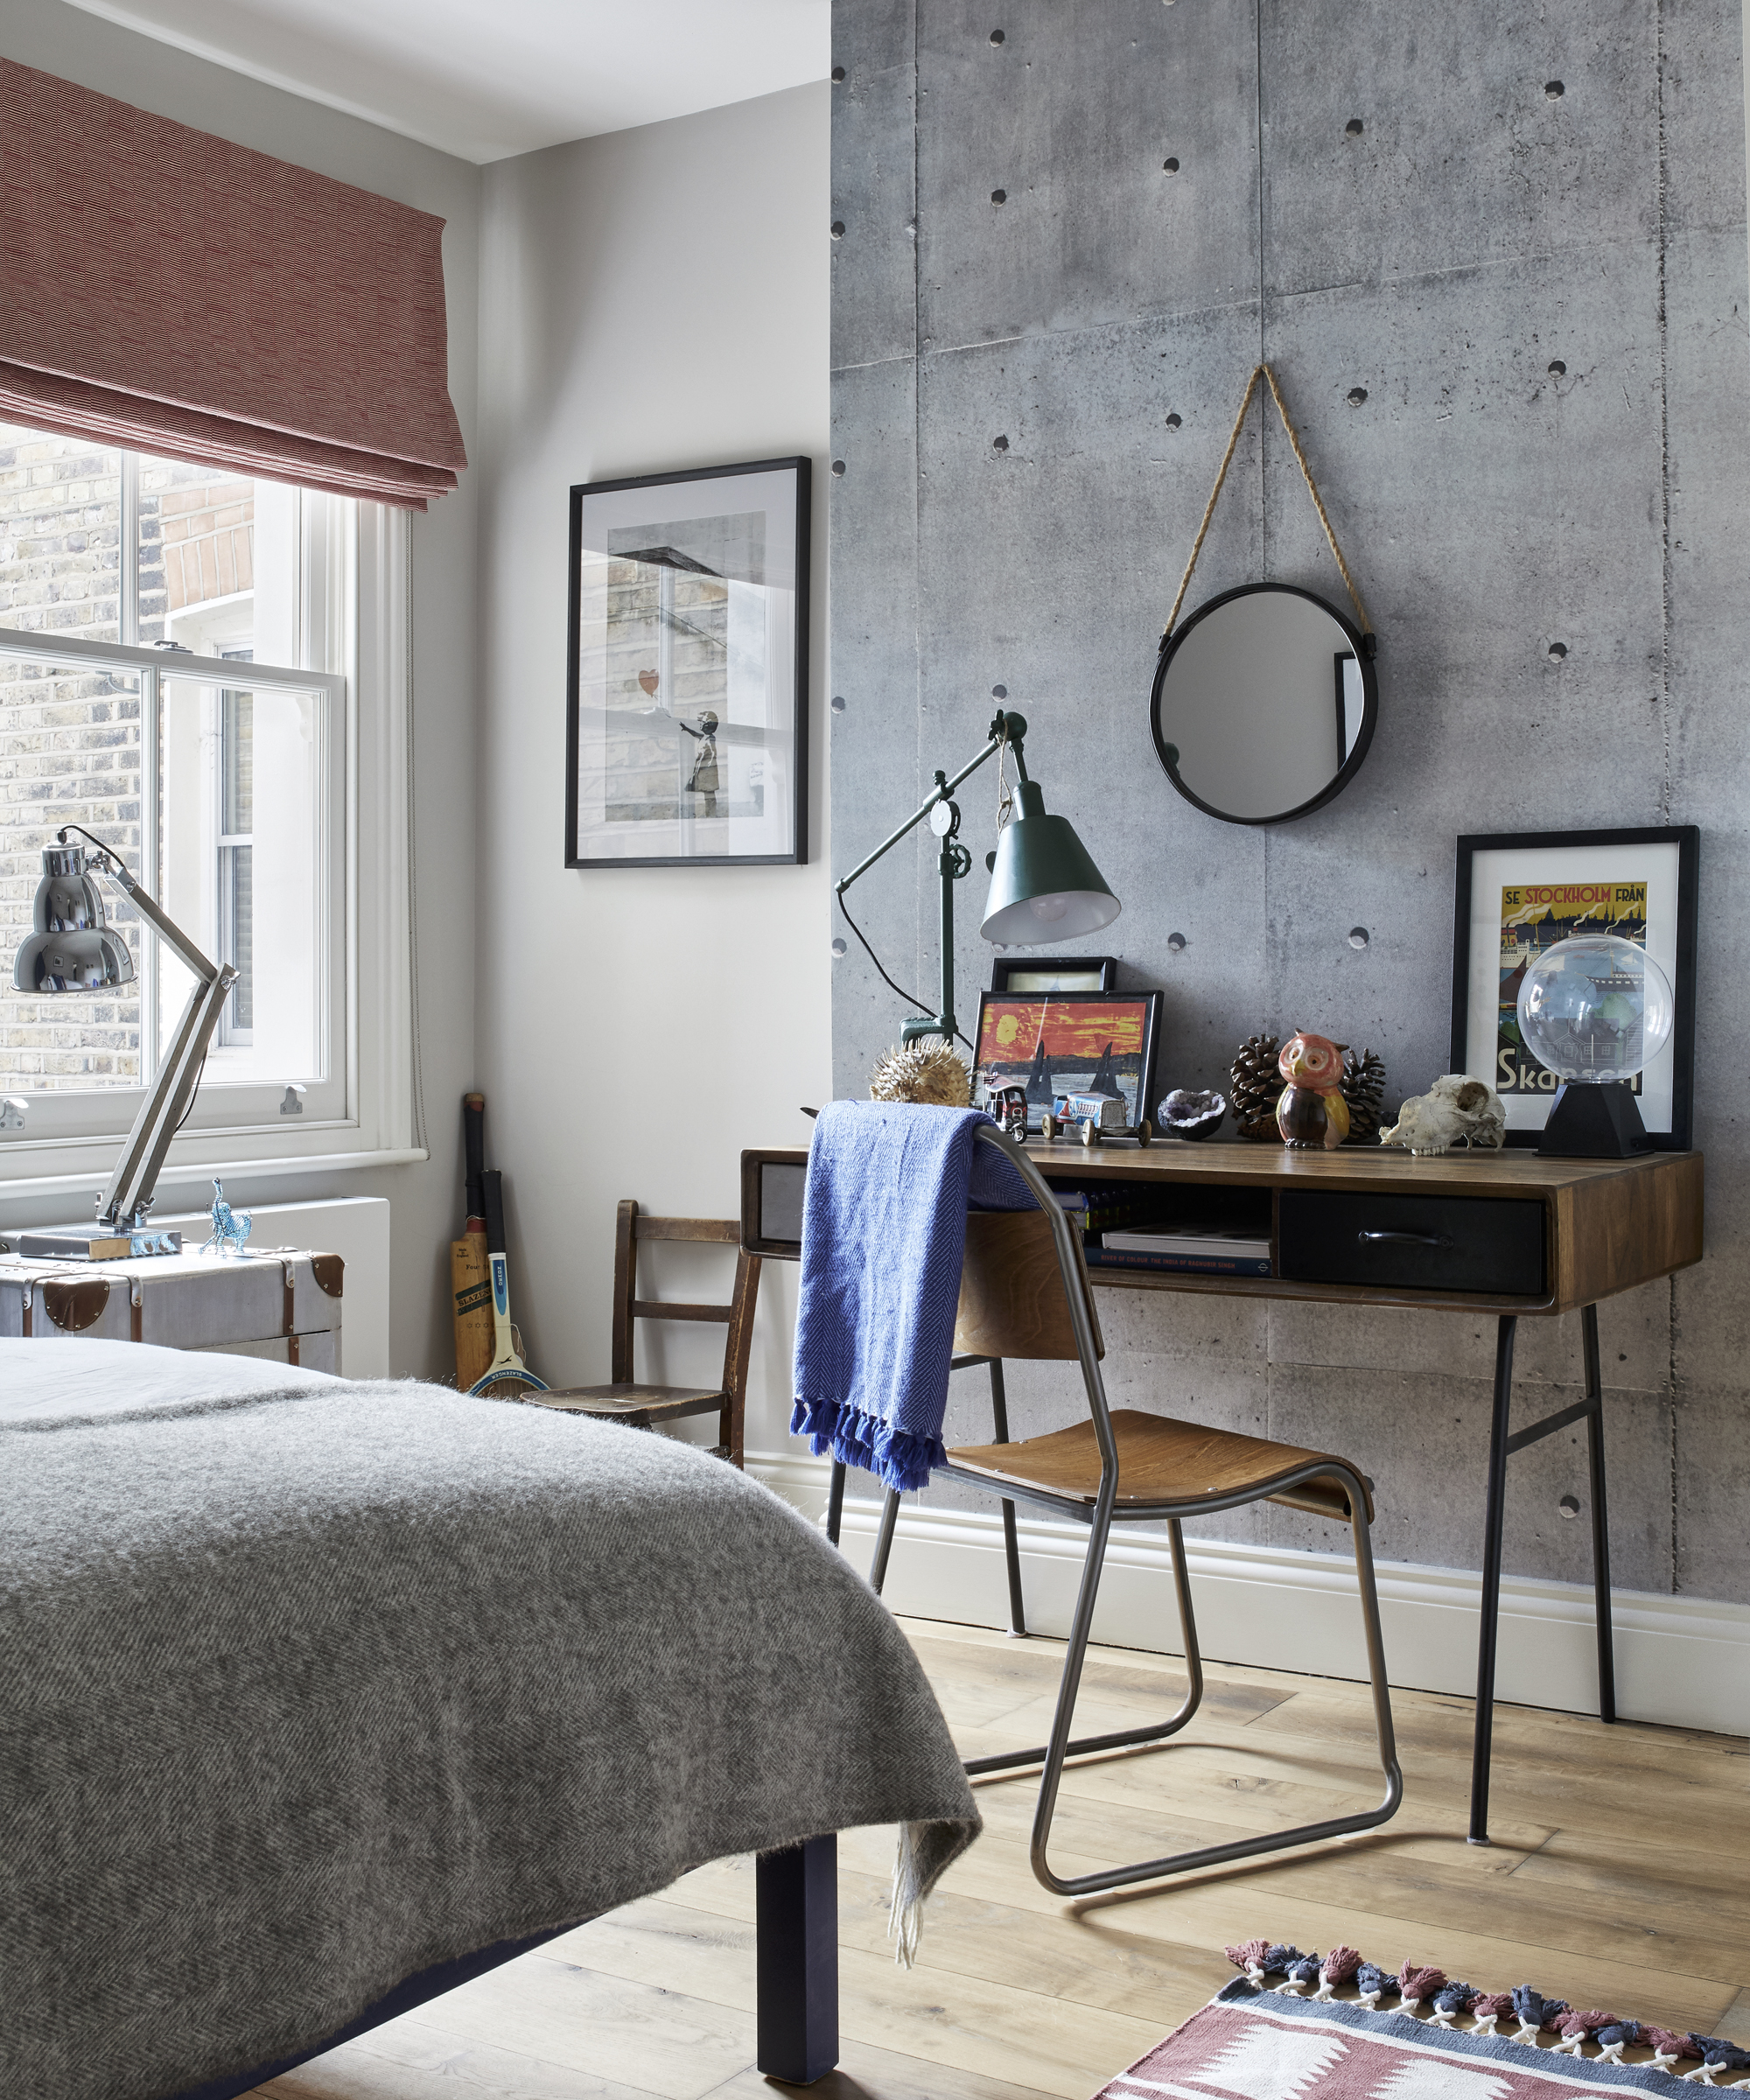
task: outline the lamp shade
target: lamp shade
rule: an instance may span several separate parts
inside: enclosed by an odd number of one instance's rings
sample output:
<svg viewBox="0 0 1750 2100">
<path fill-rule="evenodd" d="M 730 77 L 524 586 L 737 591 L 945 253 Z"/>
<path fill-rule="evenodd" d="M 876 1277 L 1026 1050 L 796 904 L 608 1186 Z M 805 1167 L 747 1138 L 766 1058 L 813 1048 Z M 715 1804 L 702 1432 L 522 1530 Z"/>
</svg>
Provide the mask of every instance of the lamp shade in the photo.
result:
<svg viewBox="0 0 1750 2100">
<path fill-rule="evenodd" d="M 84 847 L 52 846 L 42 851 L 43 868 L 33 905 L 33 931 L 20 946 L 14 962 L 14 986 L 17 990 L 41 995 L 110 989 L 132 982 L 136 972 L 127 943 L 107 925 L 96 880 L 86 869 Z"/>
<path fill-rule="evenodd" d="M 981 934 L 985 940 L 1000 945 L 1030 947 L 1083 936 L 1105 927 L 1117 917 L 1122 908 L 1067 819 L 1046 813 L 1040 784 L 1027 780 L 1018 784 L 1013 815 L 1000 836 Z"/>
</svg>

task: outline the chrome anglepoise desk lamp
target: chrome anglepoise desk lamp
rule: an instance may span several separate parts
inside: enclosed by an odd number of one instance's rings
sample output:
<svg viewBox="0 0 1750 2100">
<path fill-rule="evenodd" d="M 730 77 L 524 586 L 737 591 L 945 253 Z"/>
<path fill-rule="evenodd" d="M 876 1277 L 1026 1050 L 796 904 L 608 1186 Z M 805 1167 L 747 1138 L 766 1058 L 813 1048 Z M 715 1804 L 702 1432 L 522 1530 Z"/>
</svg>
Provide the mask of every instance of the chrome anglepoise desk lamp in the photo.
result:
<svg viewBox="0 0 1750 2100">
<path fill-rule="evenodd" d="M 957 837 L 961 812 L 951 794 L 990 758 L 1006 750 L 1013 756 L 1018 774 L 1012 813 L 986 864 L 992 878 L 980 932 L 995 945 L 1032 947 L 1073 938 L 1096 931 L 1115 920 L 1122 907 L 1067 819 L 1046 813 L 1042 788 L 1027 776 L 1023 747 L 1027 724 L 1022 715 L 998 709 L 984 748 L 951 779 L 938 769 L 934 791 L 918 810 L 835 886 L 840 903 L 850 886 L 926 819 L 940 840 L 941 1010 L 935 1016 L 909 1018 L 900 1031 L 903 1044 L 934 1034 L 949 1042 L 960 1032 L 954 1010 L 954 884 L 971 872 L 972 856 Z"/>
<path fill-rule="evenodd" d="M 33 931 L 20 946 L 14 964 L 14 989 L 38 997 L 114 990 L 135 980 L 129 947 L 108 925 L 95 875 L 107 875 L 196 979 L 154 1084 L 142 1106 L 99 1204 L 95 1225 L 18 1236 L 21 1255 L 66 1259 L 101 1259 L 180 1251 L 180 1235 L 153 1230 L 147 1222 L 159 1170 L 195 1091 L 210 1040 L 239 971 L 206 957 L 132 877 L 114 850 L 75 824 L 57 832 L 58 845 L 46 849 L 33 907 Z M 67 841 L 73 830 L 89 841 L 95 852 Z M 142 1014 L 142 1039 L 151 1022 Z"/>
</svg>

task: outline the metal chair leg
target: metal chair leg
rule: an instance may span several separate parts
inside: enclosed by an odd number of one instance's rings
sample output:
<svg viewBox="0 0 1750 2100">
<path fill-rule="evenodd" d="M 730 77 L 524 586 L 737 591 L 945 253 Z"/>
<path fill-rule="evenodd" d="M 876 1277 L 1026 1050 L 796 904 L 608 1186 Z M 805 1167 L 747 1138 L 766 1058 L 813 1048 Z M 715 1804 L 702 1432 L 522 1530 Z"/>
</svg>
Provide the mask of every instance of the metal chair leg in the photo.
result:
<svg viewBox="0 0 1750 2100">
<path fill-rule="evenodd" d="M 845 1486 L 846 1468 L 843 1461 L 834 1460 L 831 1466 L 826 1520 L 826 1535 L 830 1543 L 836 1546 L 839 1544 Z"/>
<path fill-rule="evenodd" d="M 1350 1467 L 1332 1468 L 1348 1487 L 1358 1584 L 1361 1594 L 1381 1763 L 1387 1784 L 1381 1805 L 1373 1810 L 1082 1876 L 1061 1878 L 1048 1866 L 1047 1845 L 1065 1758 L 1073 1752 L 1068 1732 L 1092 1617 L 1094 1599 L 1110 1522 L 1110 1509 L 1096 1508 L 1060 1698 L 1036 1810 L 1030 1855 L 1036 1878 L 1054 1894 L 1077 1896 L 1174 1875 L 1375 1827 L 1394 1815 L 1402 1800 L 1403 1782 L 1395 1745 L 1363 1487 Z M 1182 1546 L 1173 1524 L 1176 1573 L 1183 1567 Z M 1187 1625 L 1187 1656 L 1195 1637 Z"/>
<path fill-rule="evenodd" d="M 1020 1639 L 1027 1636 L 1018 1550 L 1015 1503 L 1005 1497 L 1000 1503 L 1010 1603 L 1011 1634 Z M 1002 1361 L 993 1357 L 989 1362 L 995 1441 L 1004 1444 L 1010 1440 Z"/>
<path fill-rule="evenodd" d="M 883 1590 L 901 1499 L 899 1491 L 889 1488 L 886 1494 L 869 1579 L 875 1592 L 879 1595 Z"/>
</svg>

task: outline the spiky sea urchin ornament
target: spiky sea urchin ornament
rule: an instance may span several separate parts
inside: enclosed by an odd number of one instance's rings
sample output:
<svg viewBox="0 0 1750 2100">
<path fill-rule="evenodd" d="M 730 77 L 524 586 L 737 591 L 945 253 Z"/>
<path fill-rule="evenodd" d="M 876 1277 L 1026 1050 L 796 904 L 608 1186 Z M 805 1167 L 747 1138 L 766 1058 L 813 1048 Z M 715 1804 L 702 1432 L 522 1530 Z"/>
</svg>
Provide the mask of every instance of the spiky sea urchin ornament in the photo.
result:
<svg viewBox="0 0 1750 2100">
<path fill-rule="evenodd" d="M 1377 1141 L 1386 1077 L 1383 1061 L 1368 1047 L 1358 1056 L 1352 1051 L 1346 1060 L 1341 1084 L 1341 1093 L 1348 1105 L 1350 1120 L 1349 1142 L 1372 1144 Z"/>
<path fill-rule="evenodd" d="M 971 1096 L 970 1071 L 951 1045 L 937 1038 L 925 1038 L 899 1048 L 891 1049 L 879 1060 L 871 1080 L 870 1098 L 878 1101 L 956 1107 L 970 1106 Z"/>
<path fill-rule="evenodd" d="M 1280 1142 L 1275 1115 L 1277 1102 L 1286 1085 L 1277 1066 L 1280 1042 L 1276 1035 L 1262 1034 L 1248 1038 L 1231 1068 L 1232 1088 L 1230 1106 L 1240 1137 L 1259 1141 Z"/>
</svg>

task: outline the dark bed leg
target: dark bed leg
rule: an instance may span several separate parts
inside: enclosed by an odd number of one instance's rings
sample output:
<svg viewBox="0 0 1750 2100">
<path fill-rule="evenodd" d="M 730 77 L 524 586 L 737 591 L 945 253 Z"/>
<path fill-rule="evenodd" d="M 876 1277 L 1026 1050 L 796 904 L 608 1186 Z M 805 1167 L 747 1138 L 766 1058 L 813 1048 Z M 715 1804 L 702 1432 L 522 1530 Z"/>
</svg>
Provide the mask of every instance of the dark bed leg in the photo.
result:
<svg viewBox="0 0 1750 2100">
<path fill-rule="evenodd" d="M 836 2067 L 839 2050 L 836 1837 L 830 1833 L 788 1849 L 760 1855 L 756 1862 L 758 2069 L 767 2077 L 794 2084 L 811 2084 Z"/>
</svg>

